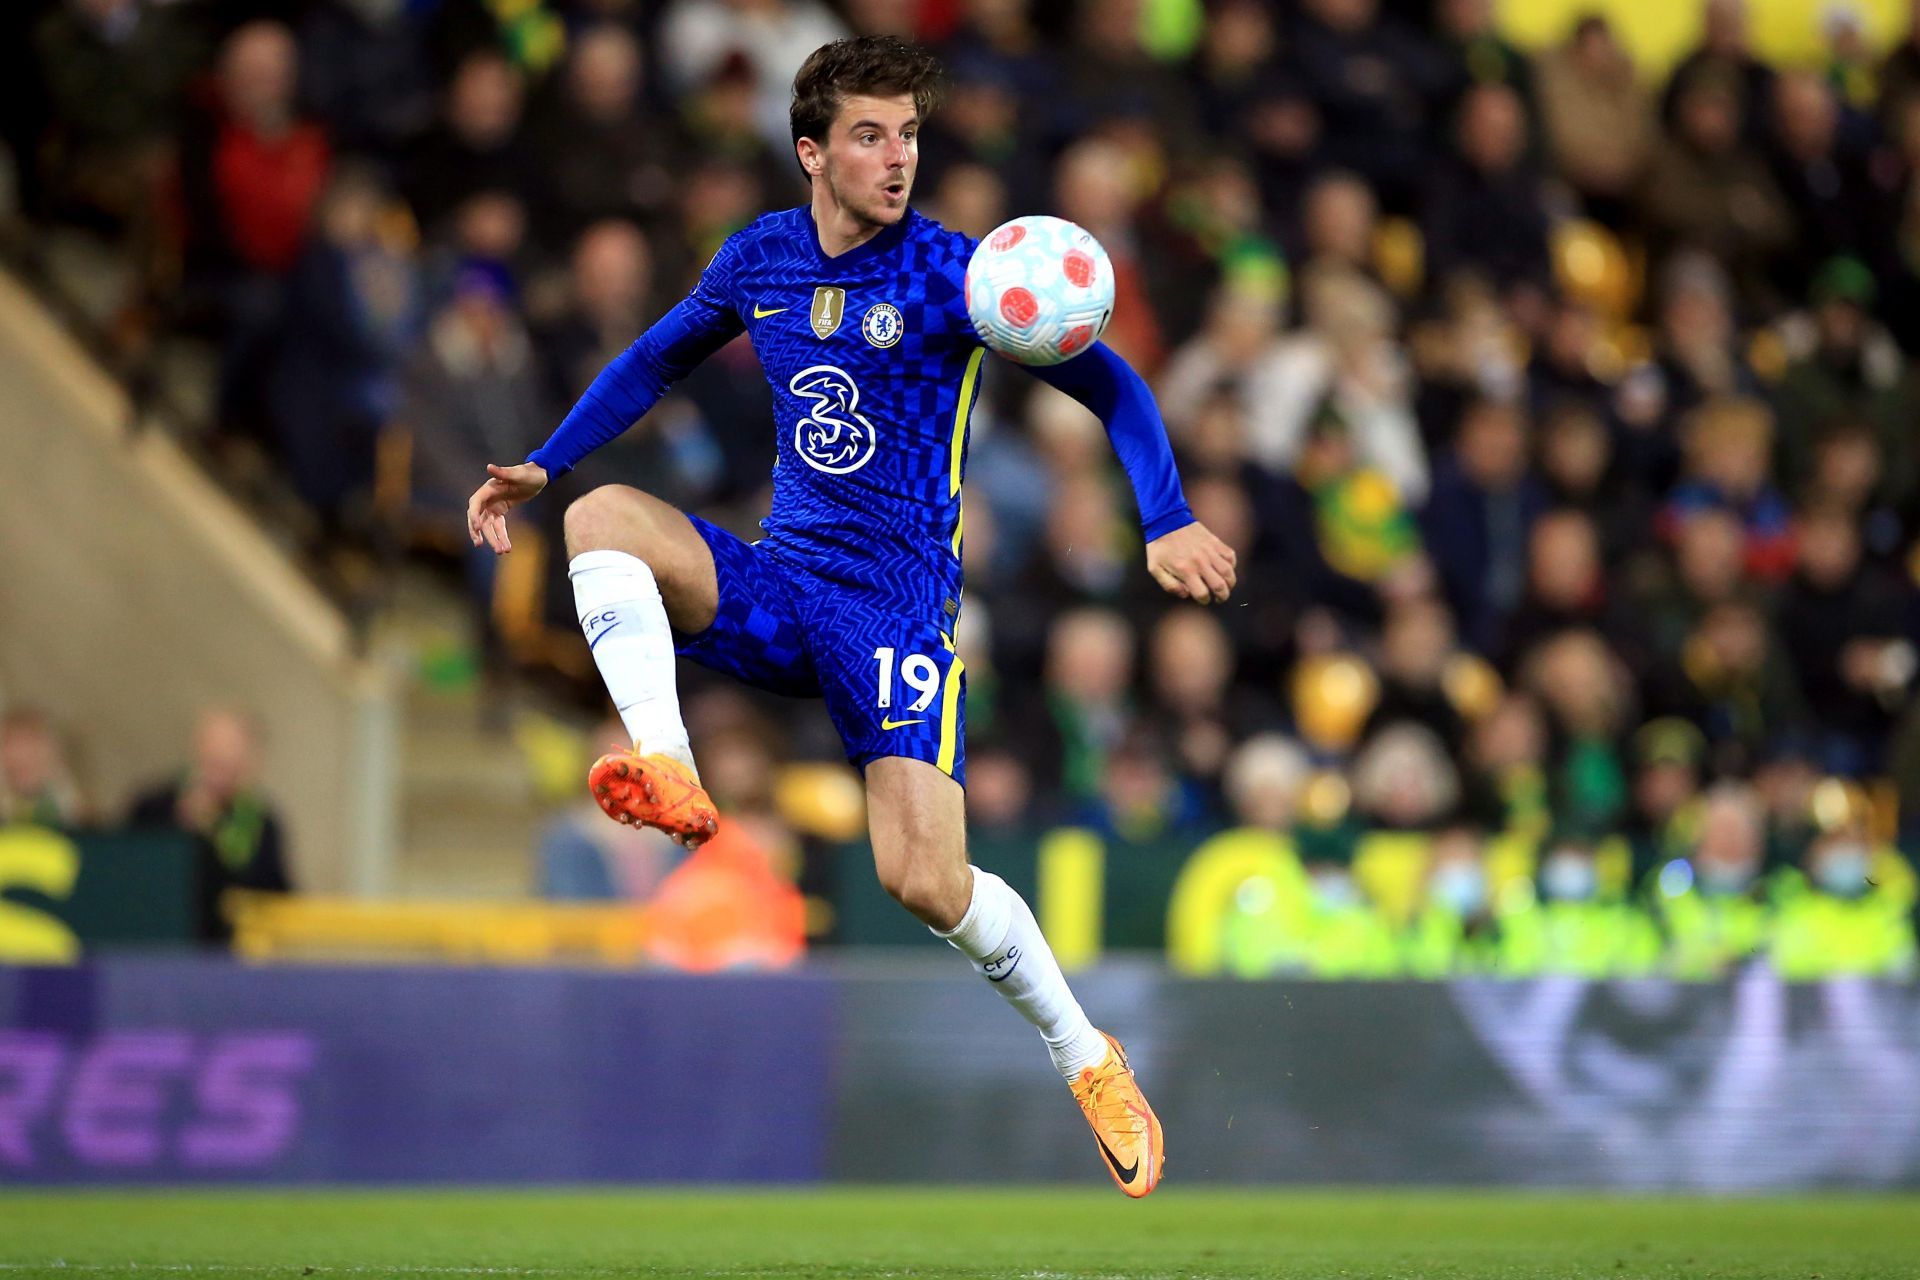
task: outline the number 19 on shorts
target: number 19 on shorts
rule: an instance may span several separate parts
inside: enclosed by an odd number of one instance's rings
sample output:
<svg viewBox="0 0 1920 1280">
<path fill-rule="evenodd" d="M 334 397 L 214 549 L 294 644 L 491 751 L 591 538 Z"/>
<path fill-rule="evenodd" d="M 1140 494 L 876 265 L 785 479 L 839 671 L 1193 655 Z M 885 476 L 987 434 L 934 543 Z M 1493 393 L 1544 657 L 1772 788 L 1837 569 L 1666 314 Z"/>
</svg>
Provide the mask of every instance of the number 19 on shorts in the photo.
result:
<svg viewBox="0 0 1920 1280">
<path fill-rule="evenodd" d="M 940 687 L 941 679 L 940 670 L 931 658 L 923 654 L 912 654 L 897 663 L 898 676 L 916 695 L 906 709 L 913 714 L 927 710 Z M 877 648 L 873 656 L 878 665 L 877 684 L 877 707 L 884 709 L 892 707 L 894 680 L 896 672 L 896 649 L 890 646 Z"/>
</svg>

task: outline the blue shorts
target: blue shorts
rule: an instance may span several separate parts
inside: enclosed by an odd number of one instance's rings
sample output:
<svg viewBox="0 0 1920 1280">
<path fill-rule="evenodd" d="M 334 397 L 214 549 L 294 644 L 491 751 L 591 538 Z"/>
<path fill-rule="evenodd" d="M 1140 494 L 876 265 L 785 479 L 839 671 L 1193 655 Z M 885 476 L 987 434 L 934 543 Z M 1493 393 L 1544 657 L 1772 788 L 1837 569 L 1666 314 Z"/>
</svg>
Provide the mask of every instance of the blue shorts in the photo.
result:
<svg viewBox="0 0 1920 1280">
<path fill-rule="evenodd" d="M 718 585 L 718 608 L 713 622 L 697 635 L 676 634 L 676 653 L 709 669 L 732 676 L 752 686 L 788 696 L 822 698 L 851 763 L 859 768 L 880 757 L 900 756 L 929 762 L 964 785 L 964 671 L 944 616 L 910 616 L 882 590 L 867 591 L 811 572 L 802 558 L 762 542 L 750 543 L 692 514 L 687 516 L 712 552 Z"/>
</svg>

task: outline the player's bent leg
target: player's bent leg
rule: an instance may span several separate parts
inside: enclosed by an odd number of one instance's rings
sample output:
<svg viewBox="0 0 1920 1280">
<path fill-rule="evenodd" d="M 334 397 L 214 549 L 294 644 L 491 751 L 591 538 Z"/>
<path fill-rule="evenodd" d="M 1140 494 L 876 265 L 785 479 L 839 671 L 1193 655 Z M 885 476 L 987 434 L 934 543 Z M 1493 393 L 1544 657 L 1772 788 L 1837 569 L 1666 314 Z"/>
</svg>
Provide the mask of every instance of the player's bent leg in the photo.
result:
<svg viewBox="0 0 1920 1280">
<path fill-rule="evenodd" d="M 710 549 L 683 513 L 656 498 L 623 486 L 607 486 L 590 492 L 569 506 L 564 523 L 578 617 L 602 678 L 634 743 L 632 750 L 604 755 L 589 771 L 589 787 L 602 809 L 619 822 L 657 827 L 689 842 L 700 842 L 717 831 L 717 812 L 698 778 L 677 698 L 673 625 L 696 631 L 710 624 L 718 608 L 717 577 Z"/>
<path fill-rule="evenodd" d="M 1055 1065 L 1069 1082 L 1117 1185 L 1130 1196 L 1144 1196 L 1158 1184 L 1165 1161 L 1161 1126 L 1143 1096 L 1118 1042 L 1095 1029 L 1072 993 L 1030 907 L 1001 877 L 968 865 L 965 855 L 964 796 L 961 786 L 937 766 L 921 760 L 895 756 L 871 760 L 866 767 L 869 822 L 878 875 L 888 892 L 960 952 L 1042 1034 Z"/>
<path fill-rule="evenodd" d="M 626 485 L 603 485 L 569 503 L 563 520 L 568 558 L 599 550 L 623 552 L 645 563 L 654 577 L 671 625 L 687 635 L 700 632 L 712 623 L 718 607 L 718 579 L 712 551 L 684 512 L 661 499 Z"/>
</svg>

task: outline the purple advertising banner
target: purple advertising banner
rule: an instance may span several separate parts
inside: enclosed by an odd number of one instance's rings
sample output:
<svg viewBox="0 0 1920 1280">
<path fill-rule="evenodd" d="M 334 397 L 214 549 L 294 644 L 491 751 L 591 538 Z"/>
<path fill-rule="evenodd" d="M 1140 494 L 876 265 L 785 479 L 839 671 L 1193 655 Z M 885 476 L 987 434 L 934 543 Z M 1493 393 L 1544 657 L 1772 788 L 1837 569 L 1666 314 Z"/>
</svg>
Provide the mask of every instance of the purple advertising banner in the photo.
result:
<svg viewBox="0 0 1920 1280">
<path fill-rule="evenodd" d="M 831 1049 L 837 1034 L 831 981 L 807 976 L 693 978 L 570 971 L 252 968 L 216 959 L 129 958 L 58 970 L 0 970 L 0 1183 L 188 1181 L 805 1181 L 822 1177 L 832 1105 Z"/>
</svg>

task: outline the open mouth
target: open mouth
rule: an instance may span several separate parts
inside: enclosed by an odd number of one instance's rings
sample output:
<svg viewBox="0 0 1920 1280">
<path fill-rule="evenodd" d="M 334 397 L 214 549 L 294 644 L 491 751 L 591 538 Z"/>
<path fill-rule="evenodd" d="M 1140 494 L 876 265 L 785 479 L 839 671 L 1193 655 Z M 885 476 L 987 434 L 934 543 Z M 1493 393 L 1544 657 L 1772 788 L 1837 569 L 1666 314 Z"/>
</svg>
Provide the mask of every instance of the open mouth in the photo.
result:
<svg viewBox="0 0 1920 1280">
<path fill-rule="evenodd" d="M 903 197 L 907 188 L 905 182 L 894 182 L 883 186 L 883 192 L 891 199 L 898 199 Z"/>
</svg>

